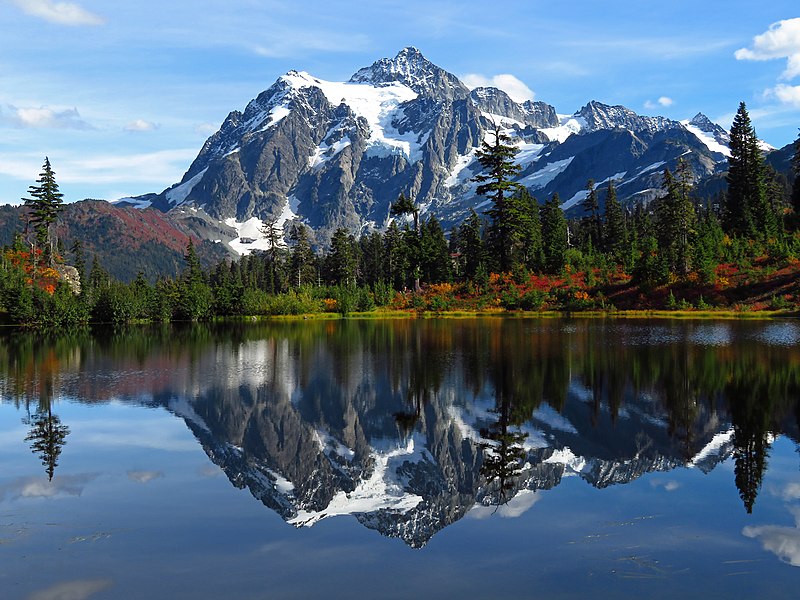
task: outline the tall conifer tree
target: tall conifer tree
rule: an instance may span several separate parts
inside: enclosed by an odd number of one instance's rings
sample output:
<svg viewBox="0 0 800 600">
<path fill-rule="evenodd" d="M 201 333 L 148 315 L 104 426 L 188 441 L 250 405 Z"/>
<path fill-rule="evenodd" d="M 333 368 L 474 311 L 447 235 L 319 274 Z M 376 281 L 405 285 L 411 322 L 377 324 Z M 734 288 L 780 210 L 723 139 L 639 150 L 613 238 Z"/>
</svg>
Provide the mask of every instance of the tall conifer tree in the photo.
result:
<svg viewBox="0 0 800 600">
<path fill-rule="evenodd" d="M 497 124 L 493 130 L 494 143 L 484 140 L 476 155 L 486 172 L 473 178 L 478 183 L 477 194 L 488 196 L 492 202 L 492 207 L 486 211 L 490 218 L 494 253 L 500 271 L 511 271 L 513 267 L 514 247 L 519 244 L 521 224 L 524 220 L 524 210 L 519 199 L 514 193 L 522 186 L 511 179 L 520 172 L 521 168 L 513 160 L 519 150 L 508 143 L 510 139 L 500 128 Z"/>
<path fill-rule="evenodd" d="M 30 223 L 34 229 L 39 250 L 43 251 L 52 267 L 55 251 L 55 237 L 52 229 L 63 206 L 63 195 L 60 191 L 48 157 L 46 157 L 39 177 L 36 181 L 37 185 L 30 186 L 28 191 L 30 198 L 22 198 L 26 206 L 30 207 Z"/>
</svg>

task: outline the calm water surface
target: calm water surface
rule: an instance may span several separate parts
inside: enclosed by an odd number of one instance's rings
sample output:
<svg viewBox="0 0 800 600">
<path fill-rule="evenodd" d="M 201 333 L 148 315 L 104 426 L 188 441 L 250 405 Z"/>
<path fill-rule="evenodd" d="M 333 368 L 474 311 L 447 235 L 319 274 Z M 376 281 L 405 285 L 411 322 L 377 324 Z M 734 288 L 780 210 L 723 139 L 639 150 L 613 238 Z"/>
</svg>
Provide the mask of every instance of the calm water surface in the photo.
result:
<svg viewBox="0 0 800 600">
<path fill-rule="evenodd" d="M 0 336 L 0 598 L 48 600 L 193 598 L 568 598 L 589 597 L 796 598 L 800 583 L 800 329 L 798 321 L 713 321 L 477 319 L 313 322 L 146 329 L 46 337 L 24 334 Z"/>
</svg>

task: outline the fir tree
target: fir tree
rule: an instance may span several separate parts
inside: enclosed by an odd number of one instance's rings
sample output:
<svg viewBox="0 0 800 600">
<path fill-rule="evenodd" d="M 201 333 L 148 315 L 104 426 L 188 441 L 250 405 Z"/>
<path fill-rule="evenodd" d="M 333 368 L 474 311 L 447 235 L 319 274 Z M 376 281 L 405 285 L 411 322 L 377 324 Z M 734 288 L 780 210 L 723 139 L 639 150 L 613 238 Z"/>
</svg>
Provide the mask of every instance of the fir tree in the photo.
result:
<svg viewBox="0 0 800 600">
<path fill-rule="evenodd" d="M 45 255 L 51 266 L 53 266 L 56 245 L 53 227 L 59 214 L 63 208 L 63 194 L 59 192 L 59 187 L 47 156 L 36 184 L 29 187 L 29 198 L 23 198 L 24 204 L 30 208 L 30 216 L 29 221 L 34 230 L 38 247 Z"/>
<path fill-rule="evenodd" d="M 794 147 L 795 151 L 793 156 L 792 165 L 794 176 L 792 191 L 792 203 L 795 214 L 800 216 L 800 134 L 798 134 L 798 138 L 794 143 Z"/>
<path fill-rule="evenodd" d="M 592 248 L 599 249 L 602 242 L 602 223 L 599 212 L 599 205 L 598 196 L 594 180 L 590 179 L 587 183 L 587 197 L 582 201 L 581 206 L 587 215 L 586 219 L 589 227 L 589 238 Z"/>
<path fill-rule="evenodd" d="M 291 284 L 297 287 L 314 282 L 316 275 L 314 266 L 315 258 L 308 239 L 308 234 L 307 227 L 303 224 L 296 224 L 292 227 L 290 238 L 293 244 L 290 257 L 291 279 Z"/>
<path fill-rule="evenodd" d="M 625 223 L 625 216 L 622 207 L 617 198 L 616 187 L 614 181 L 610 180 L 607 187 L 605 202 L 605 220 L 603 248 L 605 252 L 611 255 L 616 262 L 620 263 L 624 262 L 625 249 L 627 246 L 627 235 Z"/>
<path fill-rule="evenodd" d="M 684 276 L 688 274 L 692 266 L 692 254 L 696 231 L 696 215 L 691 196 L 691 170 L 685 161 L 679 160 L 675 178 L 667 168 L 664 174 L 664 186 L 667 194 L 656 203 L 655 214 L 659 249 L 671 272 Z"/>
<path fill-rule="evenodd" d="M 751 123 L 745 103 L 741 102 L 730 131 L 730 153 L 727 180 L 728 186 L 725 211 L 727 228 L 731 231 L 752 238 L 769 238 L 777 232 L 777 219 L 766 196 L 765 170 L 763 157 L 755 130 Z"/>
<path fill-rule="evenodd" d="M 566 219 L 560 205 L 560 197 L 556 193 L 540 208 L 541 219 L 544 261 L 545 271 L 555 274 L 562 270 L 566 261 L 566 253 L 568 245 L 567 238 L 568 231 Z"/>
<path fill-rule="evenodd" d="M 411 199 L 407 197 L 401 192 L 396 202 L 392 204 L 390 210 L 391 214 L 397 216 L 412 215 L 414 224 L 413 235 L 409 234 L 407 227 L 404 239 L 408 258 L 414 279 L 414 288 L 417 292 L 421 290 L 420 281 L 420 259 L 421 255 L 420 242 L 419 209 Z"/>
<path fill-rule="evenodd" d="M 470 208 L 470 214 L 462 223 L 459 229 L 458 240 L 458 249 L 463 277 L 467 280 L 473 280 L 481 265 L 485 266 L 485 256 L 484 245 L 481 233 L 481 222 L 480 218 L 474 209 Z"/>
<path fill-rule="evenodd" d="M 488 196 L 492 202 L 492 207 L 486 211 L 491 220 L 492 245 L 499 271 L 512 271 L 515 246 L 521 242 L 520 231 L 524 218 L 520 200 L 514 193 L 521 185 L 510 180 L 522 170 L 513 160 L 519 150 L 508 143 L 511 139 L 496 125 L 493 132 L 494 140 L 492 144 L 484 140 L 476 155 L 485 172 L 474 177 L 474 181 L 478 182 L 477 194 Z"/>
</svg>

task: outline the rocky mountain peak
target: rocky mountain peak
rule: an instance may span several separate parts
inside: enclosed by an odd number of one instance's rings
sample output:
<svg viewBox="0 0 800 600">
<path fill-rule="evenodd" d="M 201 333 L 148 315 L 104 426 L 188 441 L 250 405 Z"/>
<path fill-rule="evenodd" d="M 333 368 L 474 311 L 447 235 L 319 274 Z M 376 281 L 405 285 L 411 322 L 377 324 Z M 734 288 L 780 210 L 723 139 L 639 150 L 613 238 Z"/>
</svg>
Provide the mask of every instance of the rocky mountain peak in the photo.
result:
<svg viewBox="0 0 800 600">
<path fill-rule="evenodd" d="M 410 46 L 403 49 L 393 58 L 384 58 L 377 61 L 370 66 L 360 69 L 350 78 L 349 83 L 364 83 L 377 86 L 386 85 L 396 82 L 404 84 L 422 96 L 435 97 L 439 99 L 455 100 L 465 98 L 469 95 L 469 91 L 457 77 L 445 71 L 428 60 L 417 48 Z"/>
<path fill-rule="evenodd" d="M 633 131 L 643 131 L 656 132 L 680 127 L 680 124 L 664 117 L 652 117 L 642 116 L 623 106 L 617 105 L 612 106 L 596 101 L 591 101 L 575 114 L 586 122 L 586 131 L 621 128 Z"/>
</svg>

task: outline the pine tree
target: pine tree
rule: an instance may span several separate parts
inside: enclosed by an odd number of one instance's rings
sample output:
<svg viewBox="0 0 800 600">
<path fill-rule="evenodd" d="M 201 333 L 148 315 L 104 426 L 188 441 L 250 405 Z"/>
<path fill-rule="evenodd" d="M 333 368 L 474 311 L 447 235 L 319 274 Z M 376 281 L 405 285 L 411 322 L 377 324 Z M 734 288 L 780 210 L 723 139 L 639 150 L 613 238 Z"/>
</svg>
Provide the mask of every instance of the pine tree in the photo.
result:
<svg viewBox="0 0 800 600">
<path fill-rule="evenodd" d="M 568 245 L 567 237 L 568 231 L 566 219 L 560 205 L 560 199 L 558 194 L 554 193 L 552 197 L 540 208 L 541 218 L 543 249 L 545 271 L 555 274 L 562 270 L 566 261 L 566 253 Z"/>
<path fill-rule="evenodd" d="M 59 214 L 63 208 L 63 195 L 60 191 L 48 158 L 46 158 L 39 177 L 36 181 L 37 185 L 30 186 L 28 192 L 31 198 L 23 198 L 24 204 L 30 208 L 30 217 L 29 221 L 35 231 L 37 246 L 45 255 L 52 268 L 54 261 L 56 243 L 53 228 Z"/>
<path fill-rule="evenodd" d="M 333 283 L 341 285 L 355 285 L 356 280 L 357 262 L 357 256 L 355 252 L 355 239 L 343 228 L 338 228 L 334 233 L 331 239 L 331 248 L 327 258 L 328 266 L 328 270 Z"/>
<path fill-rule="evenodd" d="M 316 277 L 314 266 L 314 254 L 309 243 L 307 229 L 304 224 L 295 224 L 292 228 L 290 235 L 293 246 L 290 257 L 291 279 L 291 285 L 299 287 L 305 284 L 313 283 Z"/>
<path fill-rule="evenodd" d="M 794 143 L 795 150 L 792 163 L 793 171 L 795 176 L 793 181 L 792 194 L 792 203 L 795 214 L 800 216 L 800 134 L 798 134 L 798 138 Z"/>
<path fill-rule="evenodd" d="M 460 257 L 461 269 L 464 279 L 469 280 L 473 280 L 481 265 L 485 266 L 485 253 L 483 240 L 481 234 L 481 222 L 480 218 L 474 209 L 470 208 L 470 214 L 462 223 L 459 229 L 458 240 L 458 250 Z"/>
<path fill-rule="evenodd" d="M 622 207 L 617 198 L 616 187 L 614 181 L 610 180 L 607 187 L 605 202 L 605 220 L 603 248 L 606 253 L 610 254 L 617 263 L 625 263 L 625 249 L 627 246 L 627 235 L 625 223 L 625 216 Z"/>
<path fill-rule="evenodd" d="M 670 272 L 686 277 L 692 266 L 692 255 L 696 234 L 697 218 L 691 196 L 692 177 L 690 168 L 686 162 L 679 159 L 675 178 L 667 168 L 664 173 L 664 186 L 667 194 L 657 202 L 655 209 L 656 229 L 660 252 L 667 263 Z"/>
<path fill-rule="evenodd" d="M 431 215 L 427 222 L 422 227 L 421 245 L 422 251 L 421 269 L 424 280 L 428 283 L 438 283 L 450 281 L 451 277 L 451 263 L 449 247 L 442 228 L 435 216 Z"/>
<path fill-rule="evenodd" d="M 745 103 L 741 102 L 730 131 L 730 146 L 729 168 L 727 178 L 728 187 L 725 211 L 727 229 L 750 238 L 769 238 L 777 233 L 777 218 L 767 198 L 765 176 L 764 161 L 756 133 L 746 109 Z"/>
<path fill-rule="evenodd" d="M 414 288 L 418 293 L 421 289 L 420 282 L 420 260 L 421 256 L 420 239 L 419 210 L 415 203 L 401 192 L 396 202 L 391 205 L 391 215 L 399 216 L 411 214 L 413 216 L 414 230 L 410 233 L 406 226 L 406 232 L 404 236 L 405 245 L 410 266 L 414 279 Z"/>
<path fill-rule="evenodd" d="M 589 225 L 589 240 L 593 248 L 599 249 L 602 242 L 602 223 L 599 212 L 599 205 L 598 196 L 594 180 L 589 179 L 586 186 L 587 192 L 587 196 L 580 205 L 588 215 L 586 219 Z"/>
<path fill-rule="evenodd" d="M 524 211 L 518 197 L 513 193 L 522 186 L 510 180 L 522 170 L 513 160 L 519 150 L 509 144 L 510 138 L 496 125 L 493 132 L 494 140 L 492 144 L 485 140 L 476 154 L 478 160 L 487 173 L 476 175 L 473 180 L 479 183 L 476 191 L 480 195 L 487 195 L 494 205 L 486 211 L 491 220 L 491 228 L 492 248 L 499 270 L 504 272 L 511 271 L 513 267 L 515 246 L 520 243 L 520 228 L 524 218 Z"/>
</svg>

